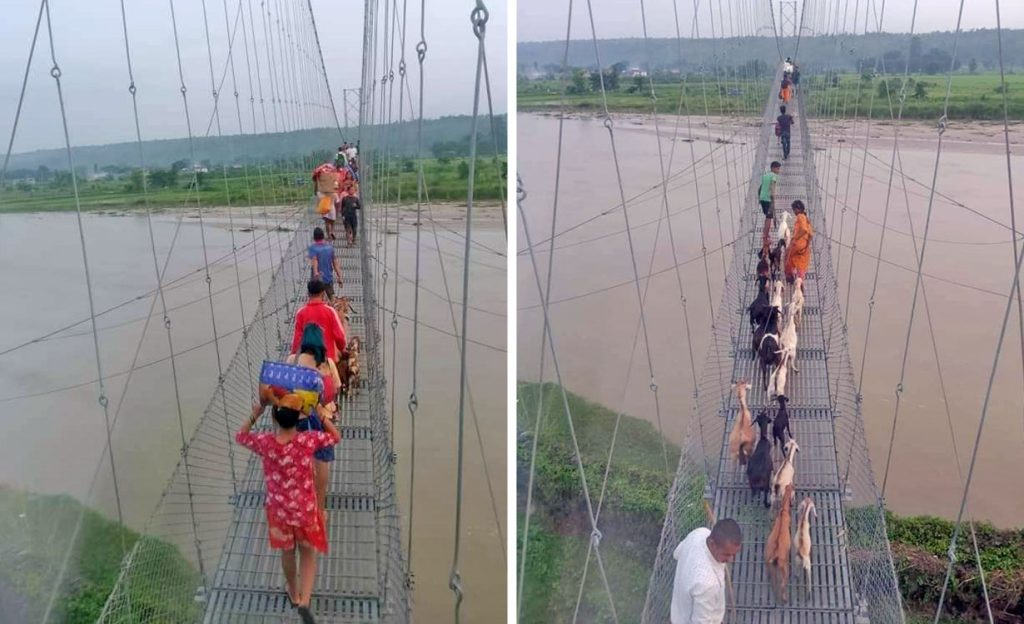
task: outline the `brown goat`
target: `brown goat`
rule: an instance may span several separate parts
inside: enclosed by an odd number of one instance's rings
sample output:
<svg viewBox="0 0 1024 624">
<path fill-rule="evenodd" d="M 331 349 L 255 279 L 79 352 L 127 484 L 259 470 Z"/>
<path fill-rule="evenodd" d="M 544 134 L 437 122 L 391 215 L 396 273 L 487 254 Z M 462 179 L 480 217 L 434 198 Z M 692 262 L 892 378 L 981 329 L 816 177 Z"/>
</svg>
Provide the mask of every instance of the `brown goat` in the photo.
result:
<svg viewBox="0 0 1024 624">
<path fill-rule="evenodd" d="M 768 573 L 776 599 L 782 604 L 786 604 L 788 599 L 787 592 L 787 586 L 790 570 L 790 562 L 792 541 L 791 532 L 791 506 L 794 494 L 793 486 L 789 485 L 785 490 L 780 510 L 774 522 L 766 544 L 765 559 Z"/>
<path fill-rule="evenodd" d="M 798 511 L 798 523 L 795 547 L 797 556 L 804 573 L 805 588 L 807 596 L 811 596 L 811 559 L 812 541 L 810 531 L 810 513 L 817 517 L 815 505 L 811 498 L 806 497 L 801 501 Z"/>
<path fill-rule="evenodd" d="M 361 349 L 361 340 L 357 337 L 353 337 L 349 343 L 346 351 L 342 353 L 338 368 L 341 381 L 341 389 L 344 394 L 349 395 L 356 395 L 360 382 L 360 371 L 359 356 Z"/>
<path fill-rule="evenodd" d="M 335 299 L 332 305 L 338 315 L 346 336 L 349 334 L 349 320 L 351 308 L 350 300 L 346 297 L 342 296 Z"/>
<path fill-rule="evenodd" d="M 729 436 L 729 449 L 731 457 L 742 465 L 746 465 L 753 452 L 756 438 L 754 433 L 751 414 L 746 399 L 746 393 L 750 390 L 751 386 L 746 379 L 740 379 L 734 386 L 740 406 L 740 414 Z"/>
</svg>

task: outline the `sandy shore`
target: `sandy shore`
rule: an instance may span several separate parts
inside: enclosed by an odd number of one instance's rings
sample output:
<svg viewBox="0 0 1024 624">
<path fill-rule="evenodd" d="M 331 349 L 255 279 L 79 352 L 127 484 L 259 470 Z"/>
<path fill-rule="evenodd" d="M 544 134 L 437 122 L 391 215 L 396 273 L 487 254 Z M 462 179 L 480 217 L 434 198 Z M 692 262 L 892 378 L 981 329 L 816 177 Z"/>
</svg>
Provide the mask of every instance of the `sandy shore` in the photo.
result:
<svg viewBox="0 0 1024 624">
<path fill-rule="evenodd" d="M 298 207 L 290 206 L 252 206 L 252 218 L 250 222 L 250 208 L 246 206 L 226 207 L 226 206 L 204 208 L 202 212 L 203 224 L 224 229 L 233 227 L 235 231 L 248 232 L 254 230 L 261 231 L 277 228 L 283 231 L 292 231 L 288 225 L 278 225 L 287 222 L 289 216 L 297 214 Z M 424 203 L 421 208 L 423 221 L 430 220 L 451 225 L 465 223 L 467 208 L 465 202 L 435 202 L 430 204 Z M 503 226 L 502 204 L 489 200 L 473 203 L 473 222 L 476 227 L 499 228 Z M 168 208 L 152 211 L 158 220 L 175 220 L 182 216 L 186 221 L 199 222 L 200 214 L 194 207 L 184 208 Z M 417 219 L 417 206 L 413 204 L 404 204 L 398 208 L 402 224 L 414 225 Z M 140 211 L 112 210 L 108 211 L 97 211 L 91 214 L 107 216 L 140 216 Z M 393 219 L 394 206 L 389 206 L 389 219 Z"/>
<path fill-rule="evenodd" d="M 679 141 L 736 142 L 742 144 L 744 140 L 735 136 L 740 128 L 759 125 L 759 119 L 742 116 L 715 116 L 693 115 L 689 116 L 659 115 L 656 121 L 662 135 L 675 135 Z M 953 120 L 948 123 L 943 138 L 944 149 L 974 153 L 986 153 L 1005 152 L 1004 128 L 1002 121 L 969 121 Z M 889 141 L 893 138 L 895 122 L 888 120 L 872 120 L 869 129 L 866 120 L 845 119 L 816 122 L 811 131 L 820 136 L 823 127 L 828 139 L 862 140 L 868 134 L 872 140 Z M 938 137 L 938 123 L 918 120 L 905 120 L 899 123 L 900 142 L 908 148 L 933 146 Z M 655 122 L 652 116 L 634 113 L 612 113 L 616 131 L 654 133 Z M 1024 120 L 1010 121 L 1008 128 L 1011 146 L 1024 145 Z M 565 119 L 599 122 L 602 118 L 595 113 L 570 112 Z M 549 118 L 558 118 L 558 112 L 526 113 Z"/>
</svg>

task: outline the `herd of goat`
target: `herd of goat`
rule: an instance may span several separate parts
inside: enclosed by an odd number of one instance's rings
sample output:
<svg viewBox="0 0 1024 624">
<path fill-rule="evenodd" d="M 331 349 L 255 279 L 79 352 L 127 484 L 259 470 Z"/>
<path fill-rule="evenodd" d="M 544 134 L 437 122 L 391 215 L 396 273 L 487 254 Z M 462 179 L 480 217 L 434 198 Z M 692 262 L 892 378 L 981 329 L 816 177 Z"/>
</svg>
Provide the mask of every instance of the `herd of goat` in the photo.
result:
<svg viewBox="0 0 1024 624">
<path fill-rule="evenodd" d="M 789 302 L 783 306 L 785 286 L 781 279 L 783 260 L 791 235 L 787 213 L 783 213 L 774 239 L 767 238 L 763 243 L 757 268 L 758 295 L 748 309 L 753 337 L 753 357 L 760 360 L 761 381 L 769 403 L 778 402 L 774 421 L 765 408 L 753 420 L 747 402 L 747 393 L 752 387 L 745 378 L 737 381 L 734 387 L 741 411 L 729 436 L 729 452 L 733 460 L 745 467 L 752 495 L 763 494 L 765 507 L 773 510 L 771 529 L 765 547 L 765 563 L 775 598 L 784 605 L 788 599 L 787 588 L 790 571 L 791 551 L 795 553 L 803 572 L 807 594 L 811 591 L 811 552 L 810 515 L 817 516 L 814 502 L 807 496 L 799 503 L 796 535 L 792 535 L 792 508 L 794 493 L 794 458 L 800 447 L 791 432 L 785 391 L 788 368 L 796 373 L 797 330 L 804 304 L 801 278 L 796 279 Z M 776 470 L 773 453 L 777 445 L 781 454 L 781 463 Z M 761 432 L 756 438 L 753 425 L 755 421 Z"/>
</svg>

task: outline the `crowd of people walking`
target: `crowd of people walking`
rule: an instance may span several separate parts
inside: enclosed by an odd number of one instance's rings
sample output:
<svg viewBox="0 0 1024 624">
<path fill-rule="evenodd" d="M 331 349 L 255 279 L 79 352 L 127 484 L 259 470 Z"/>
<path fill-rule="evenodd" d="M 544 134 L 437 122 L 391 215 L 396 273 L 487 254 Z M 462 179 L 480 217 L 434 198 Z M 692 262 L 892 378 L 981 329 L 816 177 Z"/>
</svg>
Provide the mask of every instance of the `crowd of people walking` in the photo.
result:
<svg viewBox="0 0 1024 624">
<path fill-rule="evenodd" d="M 334 244 L 333 224 L 338 207 L 345 216 L 348 244 L 355 244 L 357 222 L 353 213 L 359 209 L 357 149 L 347 143 L 340 147 L 335 162 L 321 164 L 312 174 L 324 227 L 314 227 L 307 255 L 309 262 L 308 301 L 296 313 L 290 350 L 283 362 L 265 361 L 260 374 L 259 395 L 249 417 L 237 433 L 235 441 L 260 457 L 266 486 L 265 503 L 269 548 L 280 551 L 285 593 L 305 624 L 316 622 L 310 606 L 316 576 L 317 554 L 327 554 L 329 539 L 328 515 L 325 510 L 332 461 L 341 438 L 336 423 L 340 415 L 342 392 L 350 392 L 354 369 L 357 376 L 359 339 L 348 337 L 348 299 L 338 296 L 343 283 L 342 268 Z M 273 424 L 253 430 L 270 406 Z"/>
</svg>

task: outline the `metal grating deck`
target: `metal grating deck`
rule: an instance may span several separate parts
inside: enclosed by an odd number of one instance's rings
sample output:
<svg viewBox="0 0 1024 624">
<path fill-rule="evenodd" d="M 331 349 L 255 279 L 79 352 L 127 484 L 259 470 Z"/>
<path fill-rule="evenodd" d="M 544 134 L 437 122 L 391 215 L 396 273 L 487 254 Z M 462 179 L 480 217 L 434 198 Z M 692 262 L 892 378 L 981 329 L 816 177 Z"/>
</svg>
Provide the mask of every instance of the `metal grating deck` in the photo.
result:
<svg viewBox="0 0 1024 624">
<path fill-rule="evenodd" d="M 318 622 L 370 623 L 380 621 L 377 519 L 378 507 L 374 477 L 373 438 L 368 389 L 364 387 L 353 395 L 342 398 L 339 425 L 342 440 L 335 448 L 336 459 L 331 465 L 330 483 L 326 503 L 329 553 L 317 558 L 317 580 L 312 597 L 312 610 Z M 242 490 L 232 498 L 234 513 L 225 546 L 215 573 L 204 618 L 206 624 L 262 622 L 299 622 L 298 614 L 288 603 L 278 551 L 270 551 L 263 503 L 265 490 L 261 460 L 250 453 L 247 468 L 241 483 Z M 363 320 L 363 291 L 358 247 L 346 247 L 343 242 L 334 244 L 344 273 L 344 283 L 337 295 L 349 297 L 351 307 L 349 337 L 358 336 L 365 344 L 367 336 Z M 270 422 L 263 418 L 259 423 L 265 428 Z M 365 347 L 361 357 L 369 356 Z M 363 371 L 369 368 L 361 362 Z"/>
<path fill-rule="evenodd" d="M 760 623 L 853 624 L 855 620 L 849 564 L 843 539 L 845 524 L 835 443 L 834 416 L 826 366 L 826 351 L 814 256 L 805 284 L 805 308 L 798 330 L 797 373 L 789 371 L 786 389 L 791 432 L 801 447 L 794 460 L 795 469 L 792 525 L 794 532 L 798 523 L 797 508 L 804 495 L 814 499 L 818 516 L 811 520 L 812 544 L 812 586 L 809 593 L 795 558 L 791 560 L 788 605 L 777 604 L 771 590 L 765 564 L 764 547 L 771 528 L 770 512 L 764 508 L 761 497 L 750 493 L 745 470 L 728 457 L 728 437 L 739 411 L 732 394 L 722 412 L 726 424 L 713 498 L 717 518 L 733 517 L 743 529 L 744 546 L 731 568 L 736 604 L 727 614 L 727 622 Z M 757 250 L 760 246 L 761 227 L 759 223 L 751 234 L 749 269 L 744 280 L 745 295 L 738 312 L 742 318 L 733 348 L 734 364 L 733 379 L 747 378 L 753 386 L 747 397 L 753 419 L 765 407 L 774 420 L 778 403 L 768 404 L 752 349 L 752 338 L 746 306 L 755 298 Z M 810 146 L 803 146 L 800 134 L 793 132 L 791 159 L 782 161 L 781 145 L 771 136 L 765 167 L 773 160 L 784 162 L 776 197 L 776 210 L 786 209 L 795 198 L 808 202 L 805 186 L 804 153 Z M 799 100 L 792 100 L 788 110 L 797 117 L 801 114 Z M 773 452 L 775 466 L 782 464 L 782 450 L 777 448 Z M 813 213 L 819 207 L 808 205 L 808 213 L 814 223 L 820 222 Z"/>
</svg>

